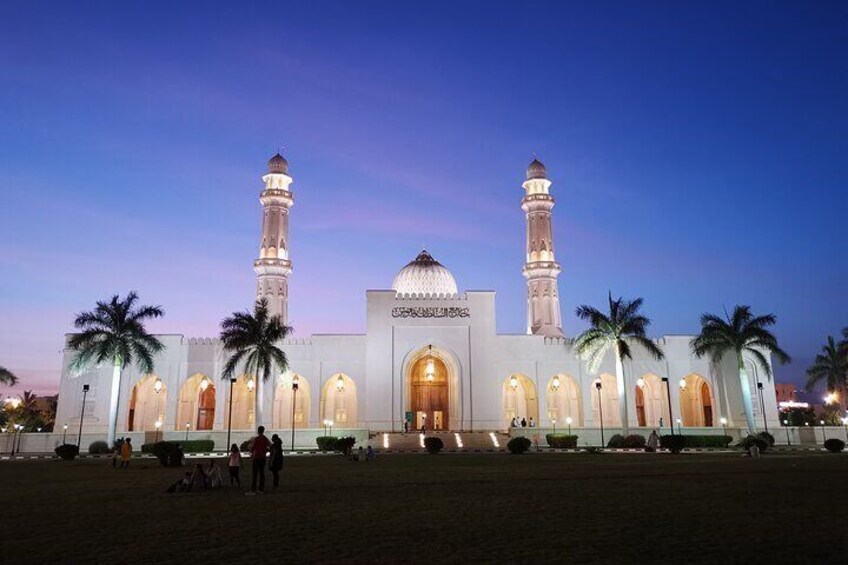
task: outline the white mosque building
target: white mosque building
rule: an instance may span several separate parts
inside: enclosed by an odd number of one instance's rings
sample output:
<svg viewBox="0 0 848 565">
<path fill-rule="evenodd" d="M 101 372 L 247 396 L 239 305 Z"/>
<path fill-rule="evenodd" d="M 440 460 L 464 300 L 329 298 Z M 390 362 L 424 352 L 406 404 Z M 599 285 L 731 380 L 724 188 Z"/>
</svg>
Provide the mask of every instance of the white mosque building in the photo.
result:
<svg viewBox="0 0 848 565">
<path fill-rule="evenodd" d="M 531 420 L 538 428 L 571 427 L 582 443 L 595 441 L 602 420 L 608 435 L 621 427 L 613 356 L 609 357 L 596 375 L 588 373 L 562 326 L 557 279 L 561 270 L 556 258 L 552 226 L 553 186 L 542 163 L 535 159 L 527 168 L 520 205 L 526 219 L 526 257 L 522 275 L 527 279 L 527 334 L 497 334 L 494 291 L 460 291 L 450 271 L 424 250 L 400 270 L 389 289 L 366 290 L 366 333 L 350 335 L 315 335 L 306 339 L 290 339 L 281 344 L 290 362 L 290 369 L 264 383 L 245 373 L 231 383 L 220 379 L 226 356 L 218 338 L 188 338 L 182 335 L 159 335 L 166 348 L 155 360 L 156 374 L 139 374 L 135 368 L 124 371 L 119 398 L 118 435 L 141 435 L 135 442 L 148 441 L 152 432 L 167 437 L 213 438 L 221 449 L 229 427 L 237 438 L 245 437 L 260 423 L 273 432 L 297 429 L 298 445 L 311 446 L 330 420 L 338 433 L 350 433 L 362 438 L 370 433 L 400 431 L 407 420 L 412 427 L 459 432 L 506 430 L 513 418 Z M 741 390 L 734 361 L 729 358 L 719 366 L 693 356 L 688 345 L 692 335 L 656 338 L 666 357 L 660 362 L 634 347 L 634 360 L 625 364 L 625 386 L 630 428 L 643 434 L 680 419 L 680 426 L 708 434 L 746 425 Z M 258 257 L 252 265 L 257 276 L 257 298 L 267 298 L 273 311 L 287 321 L 288 285 L 297 251 L 289 246 L 289 220 L 294 198 L 287 160 L 278 154 L 269 161 L 259 198 L 263 208 Z M 84 424 L 86 438 L 106 437 L 112 370 L 108 366 L 75 376 L 68 368 L 73 352 L 65 350 L 55 429 L 79 427 L 85 393 Z M 752 392 L 761 381 L 764 403 L 754 399 L 755 420 L 761 425 L 765 417 L 775 427 L 779 426 L 773 383 L 751 359 L 746 361 Z"/>
</svg>

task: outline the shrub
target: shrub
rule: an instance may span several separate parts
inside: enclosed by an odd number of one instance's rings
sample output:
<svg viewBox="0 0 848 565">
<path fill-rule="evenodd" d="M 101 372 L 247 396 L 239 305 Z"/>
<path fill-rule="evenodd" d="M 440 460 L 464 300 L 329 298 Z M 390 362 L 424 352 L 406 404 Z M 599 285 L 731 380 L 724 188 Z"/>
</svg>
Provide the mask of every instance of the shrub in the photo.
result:
<svg viewBox="0 0 848 565">
<path fill-rule="evenodd" d="M 151 444 L 143 444 L 141 447 L 141 453 L 148 453 L 156 455 L 156 446 L 160 444 L 168 444 L 179 445 L 184 453 L 211 453 L 214 449 L 214 440 L 205 440 L 171 441 L 162 441 Z"/>
<path fill-rule="evenodd" d="M 680 453 L 686 445 L 686 436 L 679 435 L 661 435 L 660 442 L 661 447 L 667 449 L 672 453 Z"/>
<path fill-rule="evenodd" d="M 619 434 L 614 434 L 607 443 L 607 447 L 612 448 L 619 448 L 624 447 L 624 443 L 625 439 L 623 435 Z"/>
<path fill-rule="evenodd" d="M 184 451 L 181 443 L 193 443 L 191 442 L 181 442 L 162 441 L 152 444 L 144 444 L 141 449 L 143 453 L 151 453 L 158 458 L 161 465 L 165 467 L 177 467 L 182 466 L 184 459 Z"/>
<path fill-rule="evenodd" d="M 742 439 L 736 446 L 748 451 L 752 445 L 756 444 L 759 449 L 761 453 L 766 451 L 769 447 L 768 441 L 758 435 L 749 435 Z"/>
<path fill-rule="evenodd" d="M 426 450 L 431 454 L 437 454 L 444 448 L 444 444 L 441 438 L 437 437 L 426 437 L 424 440 L 424 445 Z"/>
<path fill-rule="evenodd" d="M 333 436 L 321 436 L 316 438 L 316 442 L 319 450 L 326 451 L 335 451 L 338 438 Z"/>
<path fill-rule="evenodd" d="M 769 445 L 769 447 L 773 447 L 775 444 L 775 439 L 773 435 L 768 432 L 764 431 L 757 433 L 756 435 L 761 438 L 765 440 Z"/>
<path fill-rule="evenodd" d="M 336 438 L 335 446 L 335 450 L 341 452 L 346 455 L 350 455 L 351 452 L 356 442 L 356 438 L 349 436 L 342 437 Z"/>
<path fill-rule="evenodd" d="M 555 448 L 577 448 L 578 435 L 558 434 L 550 433 L 545 435 L 548 446 Z"/>
<path fill-rule="evenodd" d="M 532 443 L 528 438 L 524 437 L 515 437 L 510 440 L 507 444 L 507 449 L 513 454 L 522 454 L 529 450 L 532 444 Z"/>
<path fill-rule="evenodd" d="M 723 435 L 683 435 L 675 434 L 675 437 L 681 437 L 683 443 L 682 447 L 687 448 L 700 448 L 727 447 L 732 441 L 732 437 Z M 661 436 L 661 447 L 666 447 L 663 439 L 672 437 L 670 434 Z"/>
<path fill-rule="evenodd" d="M 623 443 L 623 448 L 644 448 L 646 444 L 646 439 L 643 435 L 637 434 L 630 434 L 624 438 Z"/>
<path fill-rule="evenodd" d="M 107 454 L 112 452 L 108 445 L 105 441 L 93 441 L 89 446 L 87 451 L 91 454 Z"/>
<path fill-rule="evenodd" d="M 824 443 L 824 447 L 830 452 L 834 453 L 838 453 L 843 451 L 845 447 L 845 442 L 837 438 L 829 438 Z"/>
<path fill-rule="evenodd" d="M 55 452 L 58 456 L 64 460 L 72 460 L 76 458 L 79 453 L 79 448 L 77 445 L 69 444 L 63 444 L 55 447 Z"/>
</svg>

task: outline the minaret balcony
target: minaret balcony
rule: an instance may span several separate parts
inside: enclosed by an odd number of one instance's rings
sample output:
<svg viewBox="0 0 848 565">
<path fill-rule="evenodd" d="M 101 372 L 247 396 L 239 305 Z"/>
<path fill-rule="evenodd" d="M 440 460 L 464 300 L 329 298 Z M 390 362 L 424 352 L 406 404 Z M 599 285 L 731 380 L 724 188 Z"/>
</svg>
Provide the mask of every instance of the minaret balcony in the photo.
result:
<svg viewBox="0 0 848 565">
<path fill-rule="evenodd" d="M 293 204 L 293 194 L 289 191 L 281 189 L 264 189 L 260 195 L 260 200 L 263 205 L 283 205 L 289 207 Z"/>
<path fill-rule="evenodd" d="M 557 277 L 561 271 L 561 266 L 556 261 L 535 261 L 526 263 L 523 269 L 523 274 L 527 279 L 536 278 L 540 278 Z"/>
<path fill-rule="evenodd" d="M 254 272 L 258 275 L 275 275 L 286 276 L 291 273 L 292 267 L 291 261 L 285 259 L 271 258 L 262 258 L 254 261 Z"/>
</svg>

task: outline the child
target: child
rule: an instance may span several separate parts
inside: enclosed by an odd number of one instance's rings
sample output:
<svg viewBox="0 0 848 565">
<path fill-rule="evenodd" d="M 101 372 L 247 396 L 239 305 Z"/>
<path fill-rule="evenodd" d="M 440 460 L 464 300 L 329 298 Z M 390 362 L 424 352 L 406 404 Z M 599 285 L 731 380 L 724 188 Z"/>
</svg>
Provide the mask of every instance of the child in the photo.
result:
<svg viewBox="0 0 848 565">
<path fill-rule="evenodd" d="M 222 480 L 220 472 L 215 460 L 210 458 L 209 462 L 209 466 L 206 472 L 206 475 L 209 488 L 216 489 L 222 487 Z"/>
<path fill-rule="evenodd" d="M 232 444 L 228 461 L 228 467 L 231 487 L 234 483 L 241 487 L 239 473 L 240 469 L 241 457 L 237 444 Z"/>
</svg>

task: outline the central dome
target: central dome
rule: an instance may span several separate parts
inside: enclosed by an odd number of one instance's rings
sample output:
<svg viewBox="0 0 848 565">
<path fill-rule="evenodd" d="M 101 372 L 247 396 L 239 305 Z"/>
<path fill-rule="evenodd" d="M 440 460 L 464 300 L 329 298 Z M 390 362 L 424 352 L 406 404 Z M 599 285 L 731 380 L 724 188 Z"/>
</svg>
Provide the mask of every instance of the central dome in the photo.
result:
<svg viewBox="0 0 848 565">
<path fill-rule="evenodd" d="M 399 295 L 412 294 L 437 295 L 457 295 L 457 285 L 450 271 L 432 257 L 426 250 L 422 250 L 415 259 L 406 265 L 395 278 L 391 288 Z"/>
</svg>

